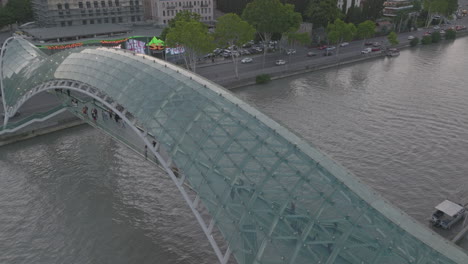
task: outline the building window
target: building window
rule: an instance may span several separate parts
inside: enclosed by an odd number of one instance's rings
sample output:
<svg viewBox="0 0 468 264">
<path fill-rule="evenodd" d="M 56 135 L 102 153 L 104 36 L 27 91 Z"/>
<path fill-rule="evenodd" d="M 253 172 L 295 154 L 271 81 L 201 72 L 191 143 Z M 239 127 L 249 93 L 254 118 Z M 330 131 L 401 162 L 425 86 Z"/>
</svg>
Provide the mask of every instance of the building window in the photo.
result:
<svg viewBox="0 0 468 264">
<path fill-rule="evenodd" d="M 63 27 L 65 26 L 65 22 L 63 20 L 61 23 L 62 28 Z"/>
<path fill-rule="evenodd" d="M 139 6 L 139 1 L 137 0 L 135 0 L 135 5 L 138 6 Z"/>
<path fill-rule="evenodd" d="M 132 16 L 131 19 L 132 22 L 135 22 L 135 16 Z"/>
<path fill-rule="evenodd" d="M 130 6 L 133 6 L 133 1 L 131 0 L 132 1 L 128 1 L 130 2 Z"/>
<path fill-rule="evenodd" d="M 119 6 L 119 0 L 115 0 L 115 5 L 118 6 Z"/>
<path fill-rule="evenodd" d="M 83 2 L 79 2 L 79 4 L 78 2 L 79 8 L 83 8 Z"/>
<path fill-rule="evenodd" d="M 91 8 L 91 6 L 90 2 L 86 2 L 86 4 L 87 8 Z"/>
<path fill-rule="evenodd" d="M 163 9 L 163 16 L 165 16 L 165 11 Z"/>
<path fill-rule="evenodd" d="M 94 1 L 94 8 L 98 8 L 98 2 L 96 1 Z"/>
<path fill-rule="evenodd" d="M 62 8 L 62 4 L 57 4 L 58 11 L 59 10 L 63 9 Z"/>
<path fill-rule="evenodd" d="M 94 20 L 92 18 L 90 21 L 90 24 L 94 24 Z"/>
<path fill-rule="evenodd" d="M 123 22 L 123 18 L 121 17 L 119 17 L 118 20 L 120 23 Z"/>
<path fill-rule="evenodd" d="M 100 24 L 102 24 L 102 19 L 98 18 L 100 19 L 97 19 L 97 23 Z"/>
<path fill-rule="evenodd" d="M 101 7 L 105 7 L 106 5 L 105 1 L 101 1 Z"/>
<path fill-rule="evenodd" d="M 93 16 L 93 10 L 88 10 L 88 14 L 89 16 Z"/>
<path fill-rule="evenodd" d="M 109 23 L 109 19 L 107 17 L 105 18 L 104 19 L 104 23 Z"/>
<path fill-rule="evenodd" d="M 108 15 L 107 9 L 104 9 L 103 11 L 103 15 L 107 15 L 106 16 Z"/>
<path fill-rule="evenodd" d="M 60 12 L 58 12 L 60 18 L 64 18 L 63 13 L 61 10 Z"/>
<path fill-rule="evenodd" d="M 112 17 L 111 20 L 112 23 L 116 23 L 116 21 L 115 17 Z"/>
<path fill-rule="evenodd" d="M 163 23 L 166 24 L 166 20 L 163 20 Z"/>
<path fill-rule="evenodd" d="M 137 21 L 141 21 L 141 17 L 139 16 L 137 16 Z"/>
<path fill-rule="evenodd" d="M 67 3 L 65 3 L 64 7 L 65 5 L 65 9 L 69 9 L 69 4 Z"/>
<path fill-rule="evenodd" d="M 96 16 L 100 16 L 100 9 L 96 9 Z"/>
<path fill-rule="evenodd" d="M 72 26 L 72 21 L 69 21 L 67 22 L 68 26 Z"/>
<path fill-rule="evenodd" d="M 86 16 L 85 11 L 86 10 L 81 10 L 81 16 Z"/>
<path fill-rule="evenodd" d="M 113 6 L 113 4 L 112 0 L 109 0 L 108 2 L 108 6 L 111 7 Z"/>
<path fill-rule="evenodd" d="M 82 20 L 82 24 L 85 25 L 87 24 L 87 20 Z"/>
</svg>

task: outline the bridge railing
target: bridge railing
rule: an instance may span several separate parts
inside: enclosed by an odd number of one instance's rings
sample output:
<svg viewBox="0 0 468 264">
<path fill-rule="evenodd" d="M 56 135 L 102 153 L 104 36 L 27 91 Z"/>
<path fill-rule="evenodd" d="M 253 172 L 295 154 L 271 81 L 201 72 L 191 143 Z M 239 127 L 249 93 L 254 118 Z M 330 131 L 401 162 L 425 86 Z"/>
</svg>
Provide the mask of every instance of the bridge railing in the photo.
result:
<svg viewBox="0 0 468 264">
<path fill-rule="evenodd" d="M 10 133 L 20 129 L 30 124 L 35 122 L 42 121 L 47 118 L 56 113 L 65 109 L 65 105 L 59 105 L 53 108 L 52 108 L 47 111 L 33 114 L 16 122 L 10 122 L 5 126 L 0 126 L 0 134 L 6 133 Z"/>
</svg>

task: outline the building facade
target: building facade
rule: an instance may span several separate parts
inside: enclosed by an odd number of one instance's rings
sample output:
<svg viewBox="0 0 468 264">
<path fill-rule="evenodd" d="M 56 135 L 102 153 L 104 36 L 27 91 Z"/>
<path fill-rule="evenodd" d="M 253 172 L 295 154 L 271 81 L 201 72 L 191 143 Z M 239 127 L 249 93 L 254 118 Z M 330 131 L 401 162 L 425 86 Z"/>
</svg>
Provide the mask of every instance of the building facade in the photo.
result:
<svg viewBox="0 0 468 264">
<path fill-rule="evenodd" d="M 392 1 L 388 1 L 384 2 L 384 6 L 383 13 L 384 16 L 392 17 L 397 16 L 400 11 L 408 10 L 413 8 L 413 2 L 409 0 L 394 0 Z"/>
<path fill-rule="evenodd" d="M 143 0 L 103 0 L 95 1 L 73 0 L 32 0 L 33 11 L 36 21 L 42 26 L 50 27 L 57 26 L 71 26 L 115 23 L 136 23 L 143 20 Z"/>
<path fill-rule="evenodd" d="M 145 0 L 144 7 L 145 5 L 145 19 L 153 21 L 159 24 L 168 24 L 169 20 L 173 19 L 177 13 L 184 11 L 188 11 L 200 14 L 201 18 L 201 22 L 208 23 L 214 21 L 214 7 L 213 0 Z"/>
</svg>

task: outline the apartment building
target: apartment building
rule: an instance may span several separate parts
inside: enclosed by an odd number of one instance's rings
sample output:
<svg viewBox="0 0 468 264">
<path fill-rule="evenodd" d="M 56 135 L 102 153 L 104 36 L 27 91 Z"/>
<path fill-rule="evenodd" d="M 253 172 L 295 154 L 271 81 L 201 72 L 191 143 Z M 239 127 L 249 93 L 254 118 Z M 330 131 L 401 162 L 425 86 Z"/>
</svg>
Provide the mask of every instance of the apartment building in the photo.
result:
<svg viewBox="0 0 468 264">
<path fill-rule="evenodd" d="M 177 13 L 184 11 L 188 11 L 200 14 L 202 22 L 208 23 L 214 21 L 214 7 L 213 0 L 145 0 L 144 6 L 145 8 L 145 19 L 153 21 L 159 24 L 168 24 L 169 20 L 175 17 Z"/>
<path fill-rule="evenodd" d="M 410 0 L 391 0 L 393 1 L 388 1 L 384 2 L 384 6 L 383 13 L 384 16 L 392 17 L 397 16 L 398 12 L 405 10 L 412 9 L 413 7 L 413 2 Z"/>
<path fill-rule="evenodd" d="M 102 24 L 123 23 L 128 24 L 143 21 L 143 0 L 103 0 L 95 1 L 73 0 L 32 0 L 32 5 L 35 18 L 38 24 L 48 27 L 61 26 L 63 27 L 68 26 Z"/>
</svg>

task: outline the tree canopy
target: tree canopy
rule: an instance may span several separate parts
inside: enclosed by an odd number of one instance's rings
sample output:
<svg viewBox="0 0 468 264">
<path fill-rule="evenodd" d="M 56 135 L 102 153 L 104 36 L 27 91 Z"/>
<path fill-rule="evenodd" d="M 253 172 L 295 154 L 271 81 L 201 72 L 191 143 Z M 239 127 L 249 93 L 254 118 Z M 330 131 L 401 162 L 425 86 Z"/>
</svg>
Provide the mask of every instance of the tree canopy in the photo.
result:
<svg viewBox="0 0 468 264">
<path fill-rule="evenodd" d="M 375 30 L 376 26 L 374 22 L 369 20 L 366 20 L 358 25 L 357 30 L 357 36 L 360 38 L 365 39 L 363 40 L 373 37 L 375 34 Z"/>
<path fill-rule="evenodd" d="M 194 20 L 195 21 L 200 21 L 201 19 L 201 15 L 197 13 L 195 13 L 185 10 L 182 11 L 176 14 L 176 16 L 172 19 L 168 21 L 168 27 L 164 28 L 164 29 L 160 36 L 161 39 L 166 40 L 167 33 L 168 33 L 170 29 L 175 27 L 177 22 L 180 21 L 186 21 L 186 22 Z"/>
<path fill-rule="evenodd" d="M 312 23 L 314 28 L 327 27 L 328 24 L 334 21 L 338 18 L 343 18 L 344 16 L 340 9 L 337 6 L 336 0 L 310 0 L 309 4 L 305 13 L 307 20 Z"/>
<path fill-rule="evenodd" d="M 389 42 L 391 46 L 393 46 L 399 44 L 399 42 L 397 38 L 397 34 L 393 31 L 388 34 L 387 39 Z"/>
<path fill-rule="evenodd" d="M 340 43 L 344 41 L 351 41 L 355 35 L 356 33 L 356 27 L 351 23 L 346 23 L 340 19 L 336 19 L 333 24 L 329 24 L 327 28 L 327 34 L 328 38 L 331 43 Z"/>
<path fill-rule="evenodd" d="M 193 19 L 189 21 L 177 21 L 175 27 L 170 28 L 167 34 L 166 39 L 166 44 L 173 47 L 181 45 L 185 48 L 184 57 L 186 64 L 187 68 L 189 68 L 196 73 L 196 63 L 198 56 L 199 56 L 210 51 L 214 48 L 214 40 L 212 35 L 208 33 L 207 27 L 202 23 Z"/>
<path fill-rule="evenodd" d="M 297 30 L 302 20 L 301 14 L 294 11 L 294 6 L 289 4 L 283 4 L 278 0 L 254 0 L 253 2 L 249 3 L 243 11 L 242 18 L 254 27 L 264 41 L 270 39 L 273 33 L 278 33 L 282 34 L 293 29 Z"/>
<path fill-rule="evenodd" d="M 218 21 L 215 33 L 215 39 L 221 46 L 225 46 L 227 44 L 230 46 L 235 45 L 239 46 L 244 44 L 253 39 L 255 34 L 255 29 L 249 24 L 245 21 L 240 18 L 237 14 L 230 13 L 218 18 Z M 238 78 L 238 61 L 234 53 L 231 53 L 234 65 L 236 77 Z"/>
<path fill-rule="evenodd" d="M 33 21 L 33 14 L 30 0 L 10 0 L 4 7 L 0 7 L 0 28 L 17 22 L 22 23 L 30 21 Z"/>
</svg>

